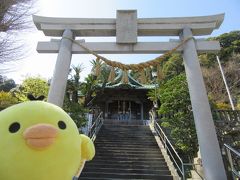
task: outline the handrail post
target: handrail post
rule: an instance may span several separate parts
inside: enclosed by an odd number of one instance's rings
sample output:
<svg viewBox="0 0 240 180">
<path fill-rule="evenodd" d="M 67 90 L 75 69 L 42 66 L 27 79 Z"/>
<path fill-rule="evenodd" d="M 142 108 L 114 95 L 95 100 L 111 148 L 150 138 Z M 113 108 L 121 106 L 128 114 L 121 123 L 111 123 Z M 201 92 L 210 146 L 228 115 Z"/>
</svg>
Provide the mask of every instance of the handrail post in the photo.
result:
<svg viewBox="0 0 240 180">
<path fill-rule="evenodd" d="M 166 137 L 164 137 L 164 148 L 166 148 Z"/>
<path fill-rule="evenodd" d="M 240 157 L 240 153 L 236 150 L 234 149 L 230 146 L 226 144 L 224 144 L 225 151 L 227 156 L 228 161 L 230 165 L 232 176 L 235 180 L 235 176 L 236 177 L 237 177 L 236 179 L 239 179 L 240 178 L 240 174 L 238 170 L 236 169 L 235 169 L 232 156 L 232 153 L 239 158 Z"/>
<path fill-rule="evenodd" d="M 92 137 L 96 136 L 99 130 L 103 124 L 102 111 L 97 117 L 95 121 L 91 127 L 89 132 L 89 136 L 91 139 L 95 139 Z"/>
<path fill-rule="evenodd" d="M 182 170 L 183 180 L 185 180 L 185 172 L 184 163 L 182 163 Z"/>
<path fill-rule="evenodd" d="M 234 178 L 236 176 L 234 170 L 233 161 L 232 156 L 230 150 L 231 149 L 227 149 L 227 154 L 229 162 L 231 169 L 232 177 Z"/>
<path fill-rule="evenodd" d="M 231 149 L 226 148 L 225 147 L 226 151 L 226 152 L 228 159 L 231 169 L 235 168 L 233 166 L 233 164 L 232 156 L 230 150 Z"/>
</svg>

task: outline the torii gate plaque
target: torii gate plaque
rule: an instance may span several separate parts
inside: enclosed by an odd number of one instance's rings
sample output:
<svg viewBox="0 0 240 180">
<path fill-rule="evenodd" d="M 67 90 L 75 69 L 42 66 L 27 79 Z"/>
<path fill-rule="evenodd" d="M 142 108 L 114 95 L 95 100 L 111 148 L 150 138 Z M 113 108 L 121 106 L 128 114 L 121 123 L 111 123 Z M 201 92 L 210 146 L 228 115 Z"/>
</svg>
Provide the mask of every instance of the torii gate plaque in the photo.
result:
<svg viewBox="0 0 240 180">
<path fill-rule="evenodd" d="M 143 54 L 163 53 L 174 48 L 179 42 L 174 41 L 166 42 L 137 42 L 137 36 L 180 36 L 180 39 L 186 39 L 195 35 L 206 35 L 211 34 L 213 30 L 219 28 L 224 18 L 224 14 L 210 16 L 175 18 L 137 18 L 137 10 L 121 10 L 117 12 L 117 19 L 94 19 L 72 18 L 53 18 L 33 16 L 33 20 L 38 29 L 43 31 L 45 35 L 63 37 L 61 41 L 39 42 L 36 50 L 40 53 L 59 53 L 58 56 L 48 98 L 48 101 L 61 107 L 62 105 L 66 87 L 67 78 L 71 62 L 71 58 L 72 54 L 82 54 L 87 53 L 85 50 L 70 41 L 76 36 L 84 37 L 89 36 L 116 36 L 116 42 L 83 42 L 83 45 L 97 53 L 110 54 Z M 209 41 L 189 39 L 178 51 L 183 53 L 184 62 L 187 79 L 198 139 L 200 147 L 205 177 L 208 180 L 225 180 L 227 179 L 218 142 L 211 112 L 205 87 L 198 59 L 197 52 L 203 52 L 216 51 L 220 50 L 219 42 L 215 41 Z"/>
</svg>

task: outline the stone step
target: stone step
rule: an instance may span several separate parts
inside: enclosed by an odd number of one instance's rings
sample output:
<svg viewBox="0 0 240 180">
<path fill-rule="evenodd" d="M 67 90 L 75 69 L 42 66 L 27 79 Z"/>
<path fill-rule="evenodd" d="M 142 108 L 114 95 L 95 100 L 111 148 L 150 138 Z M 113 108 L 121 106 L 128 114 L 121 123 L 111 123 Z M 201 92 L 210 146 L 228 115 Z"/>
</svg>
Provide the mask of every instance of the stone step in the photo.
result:
<svg viewBox="0 0 240 180">
<path fill-rule="evenodd" d="M 141 139 L 143 141 L 151 140 L 153 138 L 151 137 L 152 135 L 143 134 L 139 135 L 135 134 L 136 135 L 130 134 L 131 135 L 121 134 L 114 135 L 110 134 L 99 134 L 96 140 L 101 139 L 107 140 L 112 139 L 117 139 L 122 140 L 122 139 L 126 140 L 130 139 L 129 140 L 139 139 L 139 140 Z"/>
<path fill-rule="evenodd" d="M 155 170 L 143 169 L 139 169 L 133 168 L 135 169 L 127 168 L 120 169 L 112 168 L 86 168 L 85 167 L 84 172 L 94 172 L 92 171 L 96 172 L 107 173 L 109 172 L 114 173 L 119 173 L 123 174 L 121 173 L 130 174 L 149 174 L 166 175 L 171 175 L 171 174 L 169 170 Z"/>
<path fill-rule="evenodd" d="M 103 146 L 98 146 L 99 150 L 98 148 L 98 152 L 105 153 L 111 152 L 112 153 L 116 153 L 120 152 L 125 153 L 125 152 L 131 154 L 131 153 L 134 154 L 161 154 L 161 152 L 159 148 L 154 148 L 154 147 L 150 149 L 150 148 L 148 149 L 147 147 L 139 149 L 141 148 L 138 148 L 138 149 L 131 147 L 133 148 L 126 148 L 124 149 L 128 151 L 122 151 L 123 148 L 103 148 Z"/>
<path fill-rule="evenodd" d="M 115 173 L 107 172 L 109 173 L 93 172 L 82 172 L 81 176 L 81 180 L 85 177 L 92 178 L 98 178 L 102 179 L 109 178 L 114 179 L 112 178 L 125 179 L 150 179 L 167 180 L 173 180 L 173 177 L 170 175 L 163 175 L 147 174 L 129 173 Z"/>
<path fill-rule="evenodd" d="M 130 160 L 126 159 L 120 160 L 115 161 L 117 160 L 107 159 L 96 159 L 95 161 L 95 159 L 88 163 L 91 164 L 89 163 L 93 164 L 91 163 L 98 164 L 105 164 L 103 163 L 112 164 L 125 164 L 127 166 L 134 166 L 139 164 L 148 166 L 149 165 L 166 165 L 166 164 L 165 160 L 161 160 L 160 162 L 157 158 L 156 160 L 152 159 L 151 161 L 141 160 Z"/>
<path fill-rule="evenodd" d="M 145 133 L 151 133 L 151 129 L 150 131 L 149 127 L 145 128 L 104 128 L 102 132 L 99 133 L 106 133 L 117 132 L 122 133 L 124 132 L 128 132 L 132 134 L 136 133 L 134 134 Z"/>
<path fill-rule="evenodd" d="M 129 138 L 124 137 L 126 138 L 118 139 L 111 138 L 113 139 L 109 138 L 100 138 L 98 136 L 94 143 L 124 143 L 128 140 L 133 140 Z M 129 141 L 132 143 L 156 143 L 155 139 L 154 139 L 151 137 L 147 138 L 149 139 L 144 138 L 146 139 L 140 138 L 142 139 L 138 138 L 140 139 L 136 138 L 138 140 L 140 141 L 135 142 L 137 141 Z"/>
<path fill-rule="evenodd" d="M 81 177 L 81 180 L 103 180 L 101 177 Z M 131 178 L 131 180 L 159 180 L 159 179 L 151 178 L 153 179 L 147 178 Z M 105 176 L 104 180 L 122 180 L 124 178 L 106 178 Z M 172 178 L 170 176 L 164 176 L 165 177 L 160 179 L 161 180 L 172 180 L 174 178 Z M 169 177 L 170 177 L 171 178 L 170 179 L 168 179 Z M 129 179 L 127 178 L 126 178 L 124 179 Z"/>
<path fill-rule="evenodd" d="M 136 149 L 141 148 L 146 148 L 153 149 L 158 148 L 158 145 L 156 144 L 149 145 L 133 144 L 128 143 L 130 144 L 119 144 L 115 143 L 113 144 L 95 144 L 96 149 L 97 148 L 100 147 L 100 149 L 103 145 L 105 148 L 112 148 L 117 147 L 121 149 L 125 149 L 134 148 Z"/>
<path fill-rule="evenodd" d="M 98 152 L 100 151 L 96 152 L 95 158 L 96 157 L 100 157 L 104 158 L 109 157 L 114 157 L 118 156 L 117 157 L 121 156 L 125 158 L 138 157 L 144 157 L 155 158 L 155 157 L 159 158 L 163 158 L 163 155 L 159 153 L 144 153 L 146 154 L 141 153 L 137 153 L 137 154 L 133 152 L 124 152 L 120 151 L 116 152 Z"/>
<path fill-rule="evenodd" d="M 150 127 L 143 125 L 123 125 L 125 124 L 121 125 L 122 124 L 116 125 L 110 125 L 104 124 L 103 129 L 106 128 L 106 129 L 109 128 L 113 128 L 111 129 L 118 128 L 116 129 L 123 128 L 127 128 L 125 129 L 134 128 L 140 128 L 147 129 Z"/>
<path fill-rule="evenodd" d="M 112 125 L 106 125 L 104 124 L 100 130 L 94 143 L 96 150 L 96 155 L 92 161 L 86 163 L 86 164 L 79 179 L 83 180 L 84 179 L 105 179 L 103 180 L 112 179 L 146 179 L 167 180 L 171 180 L 173 179 L 164 158 L 152 133 L 148 126 L 128 125 L 120 125 L 116 126 Z"/>
<path fill-rule="evenodd" d="M 120 128 L 114 127 L 116 128 L 103 128 L 103 131 L 99 133 L 105 133 L 116 132 L 120 132 L 120 133 L 125 132 L 134 133 L 132 134 L 137 133 L 139 134 L 140 132 L 145 133 L 150 133 L 151 131 L 149 127 L 145 128 L 122 128 L 118 127 Z"/>
<path fill-rule="evenodd" d="M 105 126 L 105 124 L 103 128 L 104 132 L 106 132 L 105 130 L 111 131 L 115 130 L 116 131 L 122 131 L 137 130 L 141 130 L 145 132 L 150 130 L 149 126 Z M 136 132 L 138 131 L 134 131 L 132 132 Z"/>
<path fill-rule="evenodd" d="M 104 128 L 104 126 L 102 130 L 104 130 L 98 133 L 104 133 L 108 134 L 106 133 L 117 132 L 121 133 L 125 132 L 129 132 L 131 134 L 148 133 L 151 133 L 151 131 L 149 127 L 133 128 L 131 128 L 127 127 L 129 128 L 114 127 Z"/>
<path fill-rule="evenodd" d="M 135 136 L 121 136 L 105 135 L 107 136 L 103 135 L 105 136 L 98 136 L 95 141 L 96 142 L 100 141 L 101 142 L 105 142 L 103 141 L 108 142 L 106 141 L 111 142 L 134 142 L 132 143 L 137 142 L 144 142 L 142 143 L 155 142 L 152 140 L 156 140 L 152 138 L 154 137 L 148 136 L 145 135 L 145 137 L 137 136 L 133 137 Z"/>
<path fill-rule="evenodd" d="M 114 137 L 110 137 L 108 138 L 97 138 L 94 143 L 126 143 L 131 142 L 133 144 L 137 144 L 142 143 L 142 144 L 146 143 L 144 144 L 150 143 L 150 144 L 152 143 L 157 144 L 155 140 L 154 142 L 155 138 L 154 140 L 152 137 L 148 139 L 144 139 L 140 137 L 129 138 L 123 137 L 122 138 L 116 137 L 118 138 Z"/>
<path fill-rule="evenodd" d="M 141 142 L 145 143 L 146 142 L 153 142 L 153 139 L 151 138 L 145 139 L 147 138 L 135 137 L 130 137 L 132 138 L 128 137 L 129 138 L 123 137 L 109 137 L 105 138 L 98 138 L 94 141 L 96 142 L 94 143 L 107 141 L 110 142 L 124 142 L 122 141 L 127 142 L 131 142 L 129 143 L 133 142 L 131 143 L 137 142 L 137 143 Z"/>
<path fill-rule="evenodd" d="M 115 145 L 122 146 L 135 146 L 136 148 L 140 146 L 149 147 L 153 147 L 151 146 L 159 148 L 157 147 L 159 147 L 157 143 L 153 142 L 154 143 L 148 143 L 142 142 L 144 143 L 138 142 L 134 141 L 136 142 L 96 142 L 94 143 L 96 147 L 97 146 L 101 146 L 99 147 L 106 146 L 111 146 Z"/>
<path fill-rule="evenodd" d="M 94 161 L 100 160 L 104 158 L 111 158 L 111 161 L 125 161 L 127 159 L 129 161 L 139 162 L 140 161 L 147 161 L 145 162 L 150 161 L 152 162 L 157 161 L 164 161 L 166 160 L 162 157 L 135 157 L 127 156 L 129 157 L 119 156 L 96 156 L 94 159 Z"/>
<path fill-rule="evenodd" d="M 139 169 L 157 170 L 168 170 L 168 168 L 166 164 L 167 163 L 160 163 L 156 164 L 152 164 L 150 165 L 144 164 L 128 164 L 128 168 Z M 122 163 L 116 164 L 111 164 L 101 163 L 103 164 L 99 163 L 93 163 L 87 162 L 84 168 L 85 171 L 85 168 L 97 168 L 95 169 L 104 168 L 110 168 L 119 169 L 126 168 L 126 164 L 120 164 Z"/>
<path fill-rule="evenodd" d="M 124 147 L 123 145 L 123 147 L 113 146 L 107 146 L 109 147 L 101 146 L 97 146 L 98 149 L 98 147 L 102 149 L 100 150 L 110 151 L 114 150 L 129 151 L 137 151 L 135 152 L 142 151 L 148 151 L 146 150 L 153 151 L 157 151 L 157 149 L 160 154 L 160 150 L 155 148 L 158 148 L 156 147 L 145 147 L 147 146 L 143 147 L 140 147 L 136 148 L 132 146 L 128 147 Z"/>
</svg>

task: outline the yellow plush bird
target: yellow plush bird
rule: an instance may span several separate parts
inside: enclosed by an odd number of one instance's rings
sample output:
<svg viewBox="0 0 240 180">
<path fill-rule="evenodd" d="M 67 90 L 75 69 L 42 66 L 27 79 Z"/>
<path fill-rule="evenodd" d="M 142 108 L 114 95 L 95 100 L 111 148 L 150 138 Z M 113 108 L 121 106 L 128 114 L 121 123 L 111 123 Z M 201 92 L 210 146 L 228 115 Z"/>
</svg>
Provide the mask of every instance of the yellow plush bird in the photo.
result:
<svg viewBox="0 0 240 180">
<path fill-rule="evenodd" d="M 40 101 L 29 101 L 12 106 L 0 112 L 0 180 L 71 180 L 75 178 L 84 161 L 87 160 L 91 160 L 95 154 L 95 149 L 92 141 L 86 135 L 80 135 L 75 124 L 68 114 L 66 113 L 60 108 L 52 104 Z"/>
</svg>

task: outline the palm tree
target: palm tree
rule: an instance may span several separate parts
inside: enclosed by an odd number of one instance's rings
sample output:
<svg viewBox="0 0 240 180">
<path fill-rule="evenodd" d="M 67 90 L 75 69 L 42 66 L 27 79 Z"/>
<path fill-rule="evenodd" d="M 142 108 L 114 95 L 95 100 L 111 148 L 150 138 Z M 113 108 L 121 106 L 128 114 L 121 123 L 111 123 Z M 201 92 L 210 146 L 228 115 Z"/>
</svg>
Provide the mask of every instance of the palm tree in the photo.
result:
<svg viewBox="0 0 240 180">
<path fill-rule="evenodd" d="M 97 81 L 96 76 L 95 76 L 91 74 L 89 74 L 85 79 L 85 83 L 84 81 L 81 85 L 81 92 L 85 97 L 84 106 L 86 107 L 88 104 L 96 94 L 98 82 Z"/>
<path fill-rule="evenodd" d="M 98 82 L 103 85 L 102 86 L 102 87 L 106 87 L 105 86 L 108 81 L 108 77 L 110 73 L 111 69 L 110 70 L 110 66 L 107 65 L 107 64 L 100 61 L 92 60 L 91 63 L 93 67 L 92 68 L 92 73 L 93 73 L 98 76 L 97 77 Z M 97 67 L 98 65 L 100 69 L 99 70 L 99 75 L 97 75 L 96 73 L 96 68 L 99 68 Z"/>
<path fill-rule="evenodd" d="M 80 91 L 80 72 L 81 74 L 83 67 L 82 69 L 82 64 L 80 64 L 76 66 L 73 65 L 71 70 L 70 71 L 70 78 L 67 83 L 67 97 L 73 102 L 77 103 L 78 101 L 78 91 Z M 74 73 L 72 76 L 71 73 L 72 69 L 74 72 Z M 71 95 L 71 99 L 70 97 Z"/>
<path fill-rule="evenodd" d="M 69 78 L 67 82 L 66 95 L 65 100 L 64 98 L 64 103 L 63 107 L 65 111 L 69 113 L 71 117 L 79 128 L 84 125 L 86 121 L 85 114 L 88 110 L 85 108 L 83 106 L 79 101 L 79 98 L 78 93 L 81 89 L 80 74 L 82 71 L 82 64 L 75 66 L 73 65 L 69 72 Z"/>
</svg>

